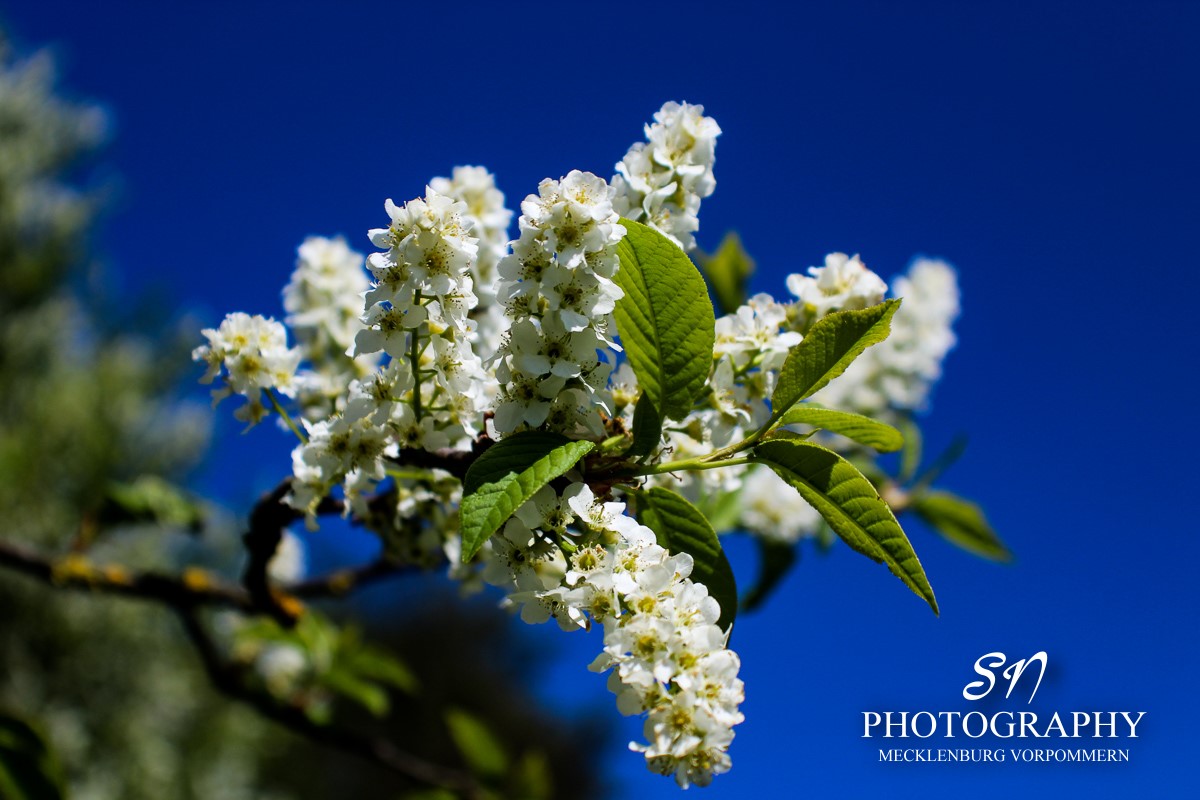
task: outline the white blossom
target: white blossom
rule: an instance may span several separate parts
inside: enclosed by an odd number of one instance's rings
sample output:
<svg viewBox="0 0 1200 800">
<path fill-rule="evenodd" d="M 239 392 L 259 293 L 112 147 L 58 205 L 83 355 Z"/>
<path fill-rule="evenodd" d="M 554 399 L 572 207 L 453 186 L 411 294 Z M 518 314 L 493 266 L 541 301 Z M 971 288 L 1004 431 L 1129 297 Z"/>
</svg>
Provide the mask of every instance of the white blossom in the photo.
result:
<svg viewBox="0 0 1200 800">
<path fill-rule="evenodd" d="M 508 252 L 508 230 L 514 213 L 505 206 L 505 196 L 496 188 L 494 176 L 485 168 L 477 166 L 460 166 L 454 168 L 451 178 L 434 178 L 430 183 L 431 189 L 465 204 L 462 218 L 478 241 L 478 250 L 471 272 L 474 293 L 478 301 L 469 313 L 476 327 L 471 336 L 472 345 L 482 362 L 490 360 L 497 348 L 507 324 L 502 304 L 497 295 L 500 279 L 497 265 Z M 497 388 L 494 373 L 484 368 L 489 379 L 482 384 L 488 403 L 493 403 Z"/>
<path fill-rule="evenodd" d="M 814 535 L 822 521 L 820 514 L 769 468 L 759 467 L 749 471 L 744 480 L 739 495 L 741 510 L 741 523 L 749 531 L 769 540 L 787 543 L 794 542 L 803 537 Z"/>
<path fill-rule="evenodd" d="M 716 137 L 722 132 L 714 119 L 703 116 L 703 106 L 668 102 L 654 116 L 654 122 L 645 126 L 646 142 L 635 143 L 616 166 L 617 173 L 611 181 L 615 191 L 614 205 L 621 216 L 650 225 L 670 237 L 687 251 L 695 247 L 694 232 L 700 227 L 697 216 L 702 199 L 711 195 L 715 188 L 714 167 Z"/>
<path fill-rule="evenodd" d="M 294 507 L 305 512 L 310 528 L 315 528 L 316 507 L 335 485 L 342 484 L 348 500 L 354 505 L 385 476 L 384 457 L 395 455 L 397 450 L 388 417 L 391 404 L 379 404 L 364 396 L 358 396 L 348 401 L 343 412 L 316 423 L 304 422 L 308 439 L 292 450 L 293 480 L 287 501 Z"/>
<path fill-rule="evenodd" d="M 509 600 L 526 622 L 537 623 L 554 618 L 565 631 L 599 622 L 604 628 L 604 650 L 591 666 L 594 671 L 611 670 L 610 684 L 622 714 L 646 714 L 645 743 L 631 743 L 631 748 L 644 754 L 652 771 L 674 775 L 680 786 L 703 785 L 730 766 L 727 750 L 733 738 L 732 727 L 744 720 L 739 708 L 744 696 L 737 655 L 726 648 L 727 635 L 717 624 L 722 610 L 704 586 L 688 579 L 694 565 L 691 555 L 670 553 L 657 544 L 654 533 L 623 513 L 624 503 L 600 500 L 587 485 L 574 481 L 560 494 L 550 487 L 542 487 L 489 543 L 486 580 L 509 589 Z M 565 563 L 555 542 L 563 539 L 576 524 L 584 528 L 572 535 L 584 536 Z"/>
<path fill-rule="evenodd" d="M 845 373 L 814 395 L 813 400 L 827 406 L 878 416 L 886 416 L 893 411 L 921 411 L 926 407 L 931 387 L 940 378 L 942 361 L 955 343 L 953 324 L 959 313 L 959 294 L 954 269 L 942 261 L 918 258 L 905 275 L 895 279 L 893 295 L 903 299 L 891 322 L 891 333 L 886 340 L 868 349 L 852 363 Z"/>
<path fill-rule="evenodd" d="M 265 391 L 274 391 L 287 397 L 293 396 L 295 389 L 295 374 L 301 355 L 299 348 L 288 348 L 286 328 L 273 319 L 236 312 L 228 315 L 217 329 L 206 329 L 201 332 L 209 343 L 196 348 L 192 354 L 193 360 L 205 362 L 208 368 L 200 382 L 209 384 L 219 377 L 223 378 L 223 384 L 211 392 L 215 403 L 234 393 L 247 397 L 247 402 L 234 413 L 236 417 L 253 425 L 268 413 L 261 397 Z"/>
<path fill-rule="evenodd" d="M 419 302 L 415 295 L 440 298 L 452 293 L 471 290 L 469 272 L 478 251 L 478 240 L 470 235 L 469 224 L 464 221 L 465 204 L 427 188 L 425 197 L 412 200 L 401 207 L 388 200 L 384 206 L 391 219 L 389 227 L 369 231 L 371 242 L 385 251 L 368 256 L 367 264 L 376 282 L 366 297 L 368 305 L 385 302 L 402 309 Z"/>
<path fill-rule="evenodd" d="M 858 256 L 849 256 L 843 253 L 833 253 L 826 256 L 824 266 L 808 268 L 808 276 L 797 274 L 788 275 L 787 290 L 797 298 L 795 310 L 796 320 L 794 324 L 802 331 L 807 331 L 813 322 L 834 311 L 862 309 L 882 302 L 888 287 L 881 278 L 865 266 Z"/>
<path fill-rule="evenodd" d="M 283 305 L 288 314 L 286 322 L 292 328 L 310 360 L 326 356 L 321 345 L 327 342 L 343 353 L 352 346 L 355 336 L 363 326 L 363 294 L 369 289 L 369 280 L 365 270 L 363 255 L 351 249 L 342 237 L 332 239 L 314 236 L 308 238 L 300 245 L 295 269 L 283 293 Z"/>
<path fill-rule="evenodd" d="M 365 295 L 364 329 L 355 336 L 354 353 L 384 352 L 395 362 L 405 362 L 412 381 L 408 396 L 391 398 L 398 404 L 388 412 L 392 429 L 402 447 L 431 449 L 468 446 L 488 396 L 488 377 L 472 345 L 475 323 L 469 314 L 477 305 L 471 274 L 479 249 L 478 240 L 470 233 L 477 220 L 467 215 L 467 203 L 441 194 L 429 187 L 424 198 L 413 199 L 400 208 L 389 200 L 385 206 L 392 221 L 388 228 L 370 231 L 371 240 L 386 251 L 373 254 L 366 261 L 375 281 Z M 431 375 L 432 380 L 415 380 L 418 372 Z"/>
<path fill-rule="evenodd" d="M 574 170 L 560 181 L 543 180 L 536 195 L 529 195 L 522 204 L 519 238 L 512 243 L 512 251 L 499 265 L 501 280 L 499 291 L 512 325 L 496 358 L 496 376 L 501 386 L 496 406 L 495 427 L 500 434 L 544 426 L 568 434 L 603 435 L 601 408 L 611 414 L 611 402 L 605 389 L 611 361 L 599 359 L 599 353 L 615 346 L 611 311 L 623 293 L 612 279 L 619 265 L 615 247 L 625 232 L 612 205 L 612 190 L 600 177 Z"/>
<path fill-rule="evenodd" d="M 750 298 L 748 302 L 733 313 L 716 319 L 714 355 L 728 355 L 736 368 L 743 369 L 751 366 L 764 370 L 778 370 L 782 365 L 790 348 L 798 344 L 803 339 L 799 332 L 782 329 L 787 321 L 787 307 L 777 302 L 769 294 L 761 293 Z"/>
<path fill-rule="evenodd" d="M 513 212 L 505 206 L 505 196 L 496 188 L 494 176 L 483 166 L 460 166 L 454 168 L 451 178 L 437 177 L 430 182 L 430 189 L 462 203 L 464 207 L 460 212 L 462 219 L 470 224 L 471 233 L 478 241 L 478 250 L 471 272 L 476 293 L 482 306 L 495 304 L 498 278 L 497 268 L 500 261 L 507 253 L 508 229 Z"/>
<path fill-rule="evenodd" d="M 337 409 L 350 381 L 367 376 L 378 366 L 378 354 L 363 354 L 353 357 L 348 354 L 358 333 L 363 330 L 364 294 L 370 286 L 363 255 L 352 250 L 341 237 L 332 239 L 314 236 L 308 238 L 300 245 L 295 269 L 283 293 L 284 308 L 289 313 L 285 321 L 294 333 L 304 361 L 308 364 L 298 372 L 296 398 L 306 418 L 315 420 L 322 419 Z"/>
</svg>

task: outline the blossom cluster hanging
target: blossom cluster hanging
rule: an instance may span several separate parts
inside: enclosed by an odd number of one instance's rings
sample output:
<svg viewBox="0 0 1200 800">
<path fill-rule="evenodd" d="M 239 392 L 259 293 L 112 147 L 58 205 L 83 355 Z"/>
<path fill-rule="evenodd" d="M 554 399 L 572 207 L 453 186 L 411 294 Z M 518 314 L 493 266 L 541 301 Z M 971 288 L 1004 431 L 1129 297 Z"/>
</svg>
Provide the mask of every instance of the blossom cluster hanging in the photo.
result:
<svg viewBox="0 0 1200 800">
<path fill-rule="evenodd" d="M 729 751 L 744 694 L 738 655 L 729 647 L 739 596 L 717 534 L 746 530 L 774 548 L 829 531 L 890 569 L 936 610 L 932 590 L 891 510 L 856 465 L 899 446 L 897 423 L 923 407 L 951 345 L 959 300 L 953 270 L 942 262 L 918 261 L 886 302 L 887 284 L 858 257 L 839 253 L 786 278 L 787 300 L 756 293 L 717 318 L 690 253 L 700 259 L 710 281 L 726 281 L 734 266 L 695 250 L 701 200 L 713 193 L 717 123 L 698 106 L 671 102 L 664 105 L 607 179 L 579 170 L 543 182 L 521 203 L 517 238 L 507 240 L 511 217 L 493 176 L 483 167 L 459 167 L 405 204 L 385 203 L 389 224 L 368 234 L 377 251 L 364 259 L 341 239 L 308 238 L 284 294 L 287 327 L 270 319 L 232 313 L 195 352 L 218 399 L 233 393 L 248 399 L 236 415 L 252 424 L 274 411 L 297 438 L 287 501 L 315 527 L 332 498 L 355 521 L 378 533 L 396 556 L 425 569 L 442 562 L 461 581 L 496 585 L 526 623 L 554 620 L 565 630 L 603 628 L 603 649 L 591 668 L 606 672 L 620 712 L 645 716 L 645 741 L 632 744 L 653 771 L 673 776 L 681 786 L 704 785 L 731 766 Z"/>
</svg>

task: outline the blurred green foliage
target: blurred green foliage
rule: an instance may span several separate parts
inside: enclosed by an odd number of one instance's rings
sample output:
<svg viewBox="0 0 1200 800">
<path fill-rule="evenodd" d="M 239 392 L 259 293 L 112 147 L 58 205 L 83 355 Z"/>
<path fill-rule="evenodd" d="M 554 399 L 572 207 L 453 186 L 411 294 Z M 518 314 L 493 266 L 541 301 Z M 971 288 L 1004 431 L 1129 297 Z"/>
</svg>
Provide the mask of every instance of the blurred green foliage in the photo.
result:
<svg viewBox="0 0 1200 800">
<path fill-rule="evenodd" d="M 90 561 L 176 572 L 185 564 L 203 566 L 232 578 L 239 568 L 240 546 L 231 516 L 177 488 L 204 452 L 211 432 L 208 408 L 180 399 L 180 382 L 192 377 L 187 352 L 196 335 L 160 326 L 133 332 L 112 324 L 114 306 L 97 290 L 90 234 L 100 206 L 100 193 L 76 188 L 106 131 L 100 109 L 61 99 L 49 57 L 16 60 L 0 30 L 0 511 L 0 538 L 29 545 L 52 557 L 87 549 Z M 0 570 L 0 755 L 0 781 L 18 774 L 29 786 L 64 788 L 66 797 L 89 800 L 300 798 L 400 796 L 414 787 L 353 757 L 319 749 L 216 693 L 171 611 L 136 601 L 57 590 Z M 367 631 L 382 644 L 362 642 L 356 629 L 339 627 L 335 610 L 277 638 L 314 636 L 329 657 L 323 687 L 359 703 L 330 705 L 326 716 L 360 729 L 381 731 L 399 746 L 436 762 L 478 769 L 497 797 L 592 797 L 601 790 L 595 755 L 610 729 L 592 716 L 565 722 L 542 710 L 527 689 L 533 660 L 518 663 L 511 629 L 501 611 L 453 603 L 444 608 L 407 603 L 404 622 Z M 471 742 L 497 744 L 490 762 Z M 17 791 L 0 782 L 0 796 Z M 230 657 L 240 658 L 235 635 Z"/>
</svg>

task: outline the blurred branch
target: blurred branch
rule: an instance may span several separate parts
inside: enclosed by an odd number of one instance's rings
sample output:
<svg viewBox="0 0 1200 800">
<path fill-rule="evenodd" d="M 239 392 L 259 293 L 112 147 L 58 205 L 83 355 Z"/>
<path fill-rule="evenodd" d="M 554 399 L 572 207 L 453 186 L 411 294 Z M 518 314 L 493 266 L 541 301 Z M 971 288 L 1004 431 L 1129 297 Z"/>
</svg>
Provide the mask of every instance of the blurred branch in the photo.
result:
<svg viewBox="0 0 1200 800">
<path fill-rule="evenodd" d="M 384 556 L 376 560 L 358 567 L 341 569 L 324 576 L 319 576 L 295 583 L 286 588 L 287 593 L 296 597 L 311 598 L 342 596 L 352 591 L 380 580 L 399 575 L 416 567 Z"/>
<path fill-rule="evenodd" d="M 200 656 L 212 684 L 229 697 L 249 705 L 262 715 L 315 742 L 365 759 L 379 766 L 423 784 L 451 789 L 465 798 L 480 798 L 483 791 L 469 774 L 433 764 L 397 748 L 386 740 L 361 736 L 342 729 L 318 725 L 308 718 L 302 709 L 281 704 L 268 695 L 249 690 L 241 681 L 239 667 L 222 661 L 218 650 L 192 608 L 178 608 L 178 612 L 188 635 Z"/>
<path fill-rule="evenodd" d="M 352 754 L 418 783 L 447 789 L 464 798 L 480 798 L 484 792 L 469 773 L 430 763 L 383 740 L 316 723 L 299 707 L 282 704 L 269 694 L 255 690 L 243 680 L 244 666 L 226 659 L 198 616 L 204 606 L 235 609 L 250 614 L 265 614 L 290 628 L 303 610 L 297 598 L 336 597 L 376 581 L 408 571 L 412 566 L 384 555 L 364 565 L 305 580 L 286 588 L 273 587 L 267 570 L 287 527 L 302 519 L 305 514 L 284 502 L 292 486 L 290 477 L 262 496 L 252 509 L 243 539 L 249 557 L 239 585 L 228 584 L 209 572 L 192 567 L 177 577 L 154 572 L 131 570 L 121 565 L 97 565 L 78 552 L 61 557 L 48 556 L 19 544 L 0 540 L 0 566 L 29 576 L 53 587 L 101 592 L 157 602 L 177 612 L 213 686 L 225 695 L 255 709 L 258 713 L 319 744 Z M 443 470 L 461 478 L 490 441 L 481 438 L 473 451 L 403 451 L 397 461 L 408 466 Z M 326 497 L 317 508 L 318 515 L 341 514 L 346 506 L 341 500 Z M 384 494 L 372 501 L 384 503 Z"/>
<path fill-rule="evenodd" d="M 286 627 L 294 625 L 296 616 L 295 609 L 287 607 L 271 587 L 268 575 L 268 566 L 276 552 L 285 528 L 303 518 L 303 513 L 283 501 L 292 488 L 290 476 L 261 497 L 252 510 L 249 519 L 249 530 L 242 536 L 249 557 L 242 578 L 242 582 L 254 606 Z M 317 509 L 319 514 L 340 513 L 343 507 L 341 502 L 331 498 L 325 498 Z"/>
<path fill-rule="evenodd" d="M 253 611 L 250 595 L 240 587 L 225 584 L 210 573 L 197 569 L 187 570 L 181 578 L 153 572 L 137 572 L 118 565 L 97 565 L 77 553 L 56 560 L 19 544 L 0 540 L 0 566 L 25 574 L 57 587 L 88 590 L 154 601 L 182 609 L 190 609 L 205 605 L 230 607 L 245 611 Z"/>
<path fill-rule="evenodd" d="M 343 730 L 321 726 L 310 720 L 300 708 L 281 705 L 268 695 L 253 691 L 241 681 L 241 667 L 223 661 L 217 647 L 198 619 L 197 610 L 205 606 L 228 607 L 251 613 L 262 610 L 245 588 L 223 584 L 208 572 L 188 569 L 181 578 L 150 572 L 135 572 L 117 565 L 96 565 L 77 553 L 55 560 L 19 544 L 0 540 L 0 566 L 30 576 L 52 587 L 95 591 L 157 602 L 173 609 L 180 617 L 213 685 L 227 696 L 253 707 L 262 715 L 318 743 L 351 753 L 422 784 L 448 788 L 467 798 L 481 797 L 481 790 L 468 774 L 429 763 L 382 740 L 363 737 Z M 324 596 L 343 593 L 358 585 L 401 572 L 405 565 L 382 558 L 367 565 L 298 584 L 294 591 L 305 596 Z M 277 523 L 284 516 L 274 509 L 259 513 L 259 524 Z M 279 597 L 272 594 L 272 602 L 278 604 Z"/>
</svg>

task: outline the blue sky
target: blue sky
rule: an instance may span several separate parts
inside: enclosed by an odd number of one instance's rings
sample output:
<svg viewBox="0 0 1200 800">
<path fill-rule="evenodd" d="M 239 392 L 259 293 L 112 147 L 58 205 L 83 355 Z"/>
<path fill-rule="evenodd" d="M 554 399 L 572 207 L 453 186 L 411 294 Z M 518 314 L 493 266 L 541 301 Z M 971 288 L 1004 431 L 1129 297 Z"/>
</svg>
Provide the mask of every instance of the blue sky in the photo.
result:
<svg viewBox="0 0 1200 800">
<path fill-rule="evenodd" d="M 966 431 L 971 447 L 944 483 L 982 502 L 1018 557 L 1009 568 L 972 560 L 913 524 L 910 533 L 944 610 L 939 620 L 882 569 L 842 549 L 823 559 L 810 552 L 765 612 L 740 621 L 734 645 L 743 657 L 747 715 L 733 748 L 734 770 L 699 795 L 726 798 L 780 794 L 926 796 L 1127 796 L 1134 788 L 1169 795 L 1188 785 L 1197 706 L 1186 672 L 1197 659 L 1194 494 L 1194 314 L 1197 278 L 1200 5 L 1185 2 L 961 4 L 854 3 L 785 9 L 751 4 L 667 6 L 401 5 L 67 3 L 9 2 L 3 15 L 26 44 L 58 43 L 69 88 L 107 103 L 117 124 L 106 163 L 123 181 L 101 245 L 129 292 L 159 287 L 172 303 L 215 321 L 228 310 L 277 314 L 296 246 L 307 233 L 343 234 L 365 251 L 365 231 L 384 222 L 383 199 L 416 197 L 428 179 L 464 162 L 487 164 L 514 205 L 543 178 L 580 168 L 607 175 L 653 111 L 670 98 L 702 104 L 721 123 L 716 194 L 704 203 L 699 241 L 711 248 L 726 229 L 737 229 L 761 266 L 754 288 L 782 293 L 784 275 L 817 263 L 830 250 L 855 252 L 888 277 L 919 253 L 943 257 L 960 267 L 964 312 L 927 429 L 933 448 Z M 960 695 L 976 657 L 996 649 L 1018 658 L 1045 649 L 1052 665 L 1032 710 L 1146 710 L 1128 765 L 884 765 L 860 734 L 864 710 L 969 710 Z M 212 473 L 236 474 L 239 484 L 218 483 L 231 502 L 244 503 L 286 471 L 288 441 L 264 429 L 248 437 L 223 436 Z M 583 670 L 597 642 L 568 640 L 546 692 L 557 698 L 604 696 L 603 682 Z M 608 759 L 626 797 L 675 797 L 671 782 L 645 774 L 637 756 L 615 753 Z M 753 566 L 735 547 L 735 567 Z"/>
</svg>

